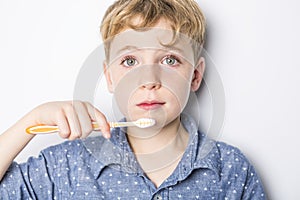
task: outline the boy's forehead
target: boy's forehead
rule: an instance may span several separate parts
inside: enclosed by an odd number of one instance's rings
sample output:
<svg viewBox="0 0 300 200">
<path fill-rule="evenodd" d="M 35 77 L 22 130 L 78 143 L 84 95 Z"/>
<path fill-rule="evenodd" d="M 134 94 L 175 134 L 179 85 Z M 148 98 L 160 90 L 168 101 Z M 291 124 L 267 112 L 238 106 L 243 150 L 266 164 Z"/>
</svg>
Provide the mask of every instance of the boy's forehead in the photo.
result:
<svg viewBox="0 0 300 200">
<path fill-rule="evenodd" d="M 132 29 L 128 29 L 122 32 L 117 35 L 110 41 L 109 49 L 109 53 L 110 61 L 112 61 L 127 52 L 131 52 L 144 49 L 149 49 L 166 51 L 170 51 L 180 55 L 190 63 L 194 63 L 194 56 L 191 39 L 186 36 L 182 34 L 177 35 L 174 41 L 174 31 L 168 29 L 154 28 L 149 28 L 145 30 L 137 31 Z"/>
</svg>

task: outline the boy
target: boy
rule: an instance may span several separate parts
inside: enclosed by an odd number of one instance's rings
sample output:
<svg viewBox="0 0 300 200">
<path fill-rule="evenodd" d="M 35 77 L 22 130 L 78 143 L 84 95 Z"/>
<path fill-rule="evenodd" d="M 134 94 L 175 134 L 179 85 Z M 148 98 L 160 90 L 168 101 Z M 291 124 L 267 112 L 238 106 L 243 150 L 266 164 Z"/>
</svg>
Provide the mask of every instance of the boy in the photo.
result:
<svg viewBox="0 0 300 200">
<path fill-rule="evenodd" d="M 107 11 L 102 22 L 101 31 L 105 44 L 106 60 L 104 64 L 105 74 L 109 91 L 113 93 L 119 108 L 127 121 L 134 121 L 141 118 L 152 118 L 157 122 L 154 126 L 144 129 L 129 127 L 125 129 L 116 128 L 111 130 L 105 116 L 88 102 L 52 102 L 41 105 L 34 109 L 13 126 L 0 136 L 0 150 L 1 154 L 0 163 L 0 194 L 3 199 L 156 199 L 265 199 L 263 188 L 253 167 L 238 149 L 222 143 L 213 141 L 198 132 L 195 123 L 191 117 L 180 114 L 188 101 L 189 93 L 197 90 L 200 85 L 205 66 L 204 58 L 199 55 L 204 42 L 205 25 L 203 15 L 198 6 L 193 0 L 118 0 Z M 36 124 L 58 125 L 61 138 L 67 138 L 71 141 L 45 149 L 38 158 L 30 158 L 26 164 L 11 163 L 15 157 L 35 135 L 25 134 L 25 129 Z M 85 138 L 91 133 L 93 120 L 99 124 L 103 137 Z"/>
</svg>

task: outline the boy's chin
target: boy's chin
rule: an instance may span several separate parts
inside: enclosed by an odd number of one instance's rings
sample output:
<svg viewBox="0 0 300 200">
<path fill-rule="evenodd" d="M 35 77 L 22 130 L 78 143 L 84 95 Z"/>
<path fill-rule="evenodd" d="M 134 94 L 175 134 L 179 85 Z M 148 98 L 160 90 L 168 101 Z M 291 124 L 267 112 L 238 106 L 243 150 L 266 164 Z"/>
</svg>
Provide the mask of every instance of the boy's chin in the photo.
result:
<svg viewBox="0 0 300 200">
<path fill-rule="evenodd" d="M 132 127 L 128 127 L 127 132 L 127 133 L 129 136 L 141 139 L 148 139 L 154 137 L 159 134 L 163 132 L 161 131 L 168 130 L 164 128 L 172 127 L 170 126 L 174 125 L 178 122 L 180 123 L 178 119 L 179 119 L 179 116 L 176 117 L 171 119 L 163 118 L 159 116 L 151 118 L 155 120 L 155 125 L 146 128 Z"/>
<path fill-rule="evenodd" d="M 167 126 L 172 124 L 174 122 L 180 117 L 180 112 L 176 112 L 168 113 L 163 109 L 157 109 L 146 112 L 137 114 L 136 112 L 134 115 L 126 116 L 126 120 L 129 121 L 134 121 L 138 120 L 142 118 L 147 118 L 155 120 L 155 124 L 154 125 L 150 127 L 144 128 L 142 130 L 146 130 L 150 129 L 155 130 L 159 130 Z M 141 132 L 141 129 L 139 128 L 137 129 L 140 129 Z"/>
<path fill-rule="evenodd" d="M 146 128 L 142 128 L 142 129 L 138 127 L 128 127 L 127 130 L 127 134 L 132 137 L 142 139 L 148 139 L 154 137 L 158 134 L 160 133 L 161 128 L 156 125 L 151 127 Z"/>
</svg>

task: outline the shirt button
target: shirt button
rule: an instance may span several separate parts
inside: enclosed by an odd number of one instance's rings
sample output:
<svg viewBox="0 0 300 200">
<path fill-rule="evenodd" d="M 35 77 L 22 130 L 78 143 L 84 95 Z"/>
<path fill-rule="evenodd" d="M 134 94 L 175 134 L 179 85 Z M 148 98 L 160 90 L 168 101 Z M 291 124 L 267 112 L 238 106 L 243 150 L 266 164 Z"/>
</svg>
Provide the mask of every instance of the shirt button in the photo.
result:
<svg viewBox="0 0 300 200">
<path fill-rule="evenodd" d="M 158 194 L 156 194 L 153 199 L 154 200 L 162 200 L 162 196 Z"/>
</svg>

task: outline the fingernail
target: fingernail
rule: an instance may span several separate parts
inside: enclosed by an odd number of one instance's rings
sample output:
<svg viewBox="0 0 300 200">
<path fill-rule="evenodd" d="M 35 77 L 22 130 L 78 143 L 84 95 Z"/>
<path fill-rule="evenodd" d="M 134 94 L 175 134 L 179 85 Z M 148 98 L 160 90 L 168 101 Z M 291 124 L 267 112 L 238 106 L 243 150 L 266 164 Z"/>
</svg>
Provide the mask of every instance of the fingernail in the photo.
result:
<svg viewBox="0 0 300 200">
<path fill-rule="evenodd" d="M 110 133 L 106 132 L 105 133 L 106 140 L 107 139 L 111 138 L 110 137 Z"/>
</svg>

